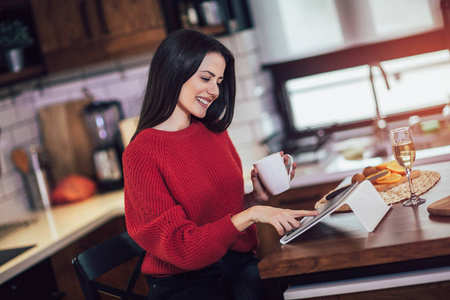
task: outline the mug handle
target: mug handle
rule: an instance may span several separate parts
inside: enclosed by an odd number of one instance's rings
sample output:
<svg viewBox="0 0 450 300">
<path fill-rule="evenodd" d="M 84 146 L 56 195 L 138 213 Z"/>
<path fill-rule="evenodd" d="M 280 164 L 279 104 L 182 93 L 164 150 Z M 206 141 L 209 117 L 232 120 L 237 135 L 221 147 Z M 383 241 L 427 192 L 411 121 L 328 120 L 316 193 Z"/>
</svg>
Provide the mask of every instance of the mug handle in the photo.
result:
<svg viewBox="0 0 450 300">
<path fill-rule="evenodd" d="M 288 172 L 288 176 L 290 176 L 291 171 L 292 173 L 293 165 L 293 161 L 294 163 L 292 156 L 288 154 L 286 154 L 284 155 L 288 157 L 288 164 L 286 165 L 286 169 Z M 284 162 L 284 158 L 282 156 L 282 158 Z"/>
</svg>

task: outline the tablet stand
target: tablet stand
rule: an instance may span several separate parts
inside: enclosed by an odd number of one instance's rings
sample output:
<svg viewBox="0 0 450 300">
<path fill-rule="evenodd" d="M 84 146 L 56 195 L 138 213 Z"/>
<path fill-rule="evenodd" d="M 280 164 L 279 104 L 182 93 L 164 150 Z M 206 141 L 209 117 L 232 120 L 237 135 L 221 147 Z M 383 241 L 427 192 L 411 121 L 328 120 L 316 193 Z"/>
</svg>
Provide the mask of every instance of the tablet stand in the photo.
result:
<svg viewBox="0 0 450 300">
<path fill-rule="evenodd" d="M 369 181 L 365 180 L 359 184 L 357 188 L 348 196 L 344 203 L 348 204 L 363 225 L 367 231 L 372 232 L 376 227 L 385 215 L 389 209 L 390 209 L 391 205 L 388 206 L 381 197 L 378 192 Z"/>
</svg>

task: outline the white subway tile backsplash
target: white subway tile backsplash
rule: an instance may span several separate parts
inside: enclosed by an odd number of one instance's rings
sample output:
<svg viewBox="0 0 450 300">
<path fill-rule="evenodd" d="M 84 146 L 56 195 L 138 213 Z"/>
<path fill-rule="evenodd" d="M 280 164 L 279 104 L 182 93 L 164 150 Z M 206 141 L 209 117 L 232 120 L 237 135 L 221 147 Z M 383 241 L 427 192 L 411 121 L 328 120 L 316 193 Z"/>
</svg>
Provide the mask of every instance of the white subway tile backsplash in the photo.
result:
<svg viewBox="0 0 450 300">
<path fill-rule="evenodd" d="M 9 156 L 10 150 L 6 146 L 6 141 L 0 141 L 0 167 L 1 165 L 0 172 L 0 179 L 2 175 L 2 174 L 6 172 L 7 172 L 10 167 L 11 166 L 7 166 L 7 156 Z M 0 189 L 1 189 L 2 184 L 0 180 Z M 0 190 L 0 195 L 2 194 Z"/>
<path fill-rule="evenodd" d="M 233 36 L 225 36 L 227 37 L 222 37 L 218 38 L 219 41 L 232 52 L 235 57 L 236 55 L 235 51 L 237 51 L 237 45 L 235 40 Z"/>
<path fill-rule="evenodd" d="M 111 98 L 111 94 L 110 96 L 109 91 L 107 88 L 105 83 L 105 85 L 100 85 L 96 84 L 92 85 L 88 82 L 85 81 L 84 84 L 83 89 L 86 89 L 89 93 L 89 95 L 91 95 L 96 99 L 102 100 L 103 99 L 107 99 Z M 84 90 L 81 90 L 79 94 L 73 93 L 75 94 L 71 94 L 77 96 L 76 98 L 72 98 L 68 101 L 73 100 L 86 98 L 89 96 L 85 94 Z"/>
<path fill-rule="evenodd" d="M 6 192 L 4 190 L 3 183 L 0 179 L 0 195 L 6 195 Z M 6 196 L 2 196 L 1 198 L 0 196 L 0 206 L 1 208 L 1 203 L 4 201 L 6 201 Z M 0 153 L 0 163 L 3 163 L 2 159 L 3 159 L 1 152 Z M 0 177 L 2 175 L 3 171 L 1 171 L 0 173 Z"/>
<path fill-rule="evenodd" d="M 147 78 L 150 65 L 149 64 L 145 64 L 141 66 L 137 66 L 129 69 L 124 70 L 123 75 L 123 79 L 128 80 L 136 79 L 141 79 L 144 84 L 145 84 Z"/>
<path fill-rule="evenodd" d="M 237 104 L 235 108 L 234 118 L 233 121 L 239 122 L 252 121 L 259 118 L 261 114 L 262 112 L 263 114 L 263 109 L 261 105 L 258 101 L 245 101 L 245 102 Z"/>
<path fill-rule="evenodd" d="M 0 202 L 0 220 L 4 221 L 11 220 L 22 217 L 28 212 L 29 206 L 26 198 L 24 192 L 17 192 L 12 194 L 11 194 Z"/>
<path fill-rule="evenodd" d="M 236 50 L 238 55 L 241 55 L 246 53 L 252 51 L 256 50 L 257 47 L 256 40 L 255 32 L 252 30 L 244 30 L 234 34 L 234 38 L 236 42 L 237 46 Z"/>
<path fill-rule="evenodd" d="M 241 161 L 243 167 L 244 177 L 247 176 L 248 180 L 250 177 L 250 173 L 253 168 L 253 163 L 266 156 L 270 154 L 267 148 L 263 146 L 257 145 L 253 143 L 247 143 L 249 144 L 236 145 L 236 150 L 238 151 Z"/>
<path fill-rule="evenodd" d="M 72 92 L 68 94 L 66 101 L 63 102 L 66 102 L 73 101 L 77 100 L 86 99 L 87 97 L 84 91 L 82 90 L 73 90 Z M 98 97 L 96 96 L 98 95 L 94 94 L 95 97 Z"/>
<path fill-rule="evenodd" d="M 51 92 L 57 94 L 70 95 L 72 92 L 81 91 L 85 84 L 81 81 L 75 81 L 73 82 L 66 82 L 51 86 Z"/>
<path fill-rule="evenodd" d="M 5 127 L 10 126 L 16 123 L 17 117 L 15 108 L 12 106 L 8 106 L 3 108 L 0 110 L 0 125 L 2 128 Z"/>
<path fill-rule="evenodd" d="M 247 90 L 246 86 L 244 82 L 240 80 L 237 80 L 236 83 L 236 102 L 239 102 L 248 97 Z"/>
<path fill-rule="evenodd" d="M 242 81 L 245 87 L 247 97 L 257 97 L 263 94 L 262 93 L 262 92 L 257 90 L 258 86 L 261 90 L 262 87 L 259 85 L 258 81 L 259 77 L 256 73 L 255 75 L 249 76 L 243 79 Z"/>
<path fill-rule="evenodd" d="M 259 59 L 257 54 L 249 51 L 248 55 L 236 57 L 236 75 L 239 79 L 240 78 L 248 76 L 253 75 L 256 73 L 260 72 L 261 68 Z"/>
<path fill-rule="evenodd" d="M 32 137 L 31 142 L 37 145 L 41 144 L 40 126 L 39 120 L 40 119 L 36 118 L 32 121 L 34 122 L 33 125 L 29 127 L 30 131 Z"/>
<path fill-rule="evenodd" d="M 85 83 L 86 85 L 89 89 L 97 87 L 102 87 L 111 84 L 116 84 L 121 82 L 122 81 L 122 77 L 120 73 L 118 72 L 111 72 L 113 73 L 104 74 L 97 76 L 93 77 L 89 77 L 85 79 Z"/>
<path fill-rule="evenodd" d="M 28 92 L 29 89 L 24 89 L 23 92 L 13 98 L 14 106 L 18 107 L 23 106 L 29 106 L 31 99 L 31 98 Z"/>
<path fill-rule="evenodd" d="M 14 138 L 17 144 L 22 145 L 26 145 L 31 142 L 33 142 L 34 138 L 33 133 L 30 127 L 32 126 L 28 125 L 26 126 L 22 126 L 17 128 L 13 130 Z"/>
<path fill-rule="evenodd" d="M 279 119 L 277 114 L 273 113 L 266 112 L 261 115 L 260 122 L 261 135 L 265 137 L 271 136 L 273 134 L 277 132 L 279 132 L 280 128 L 279 127 Z"/>
<path fill-rule="evenodd" d="M 35 100 L 38 108 L 42 107 L 56 104 L 66 102 L 69 100 L 70 94 L 69 92 L 59 91 L 57 92 L 59 93 L 53 93 L 53 92 L 50 88 L 46 88 L 42 92 L 34 93 L 34 96 L 38 96 Z"/>
<path fill-rule="evenodd" d="M 260 97 L 258 97 L 259 101 L 264 108 L 265 111 L 272 112 L 276 111 L 276 104 L 275 99 L 273 93 L 267 93 Z"/>
<path fill-rule="evenodd" d="M 15 144 L 14 138 L 12 132 L 13 128 L 11 127 L 9 128 L 4 128 L 2 129 L 1 140 L 1 144 L 0 142 L 1 148 L 2 150 L 9 155 L 9 153 L 12 149 L 16 147 L 16 142 Z"/>
<path fill-rule="evenodd" d="M 31 100 L 34 104 L 33 106 L 37 108 L 40 102 L 46 97 L 45 92 L 45 90 L 43 90 L 37 88 L 26 92 L 29 94 Z"/>
<path fill-rule="evenodd" d="M 260 56 L 255 52 L 249 52 L 247 56 L 247 60 L 251 68 L 254 73 L 260 73 L 262 69 L 261 64 Z"/>
<path fill-rule="evenodd" d="M 22 106 L 18 106 L 16 111 L 17 115 L 17 119 L 18 121 L 22 121 L 35 118 L 36 114 L 36 111 L 33 105 L 20 105 Z"/>
<path fill-rule="evenodd" d="M 270 72 L 271 71 L 263 70 L 258 74 L 258 79 L 260 84 L 265 87 L 268 91 L 272 91 L 274 88 L 274 83 L 272 75 Z"/>
<path fill-rule="evenodd" d="M 235 121 L 233 121 L 228 130 L 230 137 L 233 142 L 233 143 L 240 144 L 245 143 L 249 143 L 254 140 L 253 139 L 252 132 L 250 127 L 248 124 L 244 124 L 240 123 L 238 127 L 236 124 L 238 124 L 233 122 Z"/>
<path fill-rule="evenodd" d="M 0 111 L 7 108 L 12 105 L 14 104 L 13 101 L 13 99 L 10 94 L 5 88 L 4 90 L 0 90 Z M 1 122 L 1 118 L 0 120 Z"/>
<path fill-rule="evenodd" d="M 126 99 L 141 98 L 144 92 L 145 86 L 142 80 L 138 78 L 133 78 L 135 79 L 125 80 L 117 83 L 111 84 L 105 86 L 112 98 L 121 99 Z"/>
<path fill-rule="evenodd" d="M 25 186 L 24 181 L 18 170 L 18 172 L 13 173 L 9 176 L 5 176 L 5 178 L 3 178 L 2 177 L 3 187 L 5 194 L 9 194 L 14 192 L 18 190 L 25 190 Z"/>
<path fill-rule="evenodd" d="M 246 58 L 247 57 L 236 57 L 236 74 L 237 80 L 241 80 L 239 79 L 242 77 L 248 76 L 253 74 L 253 69 L 252 69 L 250 64 Z"/>
<path fill-rule="evenodd" d="M 128 118 L 137 116 L 140 114 L 142 99 L 142 97 L 134 97 L 129 99 L 127 98 L 123 98 L 122 104 L 124 112 L 125 118 Z"/>
</svg>

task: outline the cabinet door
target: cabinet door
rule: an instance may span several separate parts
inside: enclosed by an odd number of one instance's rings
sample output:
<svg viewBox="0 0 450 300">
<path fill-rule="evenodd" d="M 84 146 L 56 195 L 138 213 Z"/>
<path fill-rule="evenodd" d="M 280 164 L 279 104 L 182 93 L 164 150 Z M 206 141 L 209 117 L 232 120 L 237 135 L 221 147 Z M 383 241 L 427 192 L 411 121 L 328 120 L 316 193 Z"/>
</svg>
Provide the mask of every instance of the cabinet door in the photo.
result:
<svg viewBox="0 0 450 300">
<path fill-rule="evenodd" d="M 155 49 L 166 35 L 164 26 L 164 22 L 160 6 L 158 0 L 94 0 L 96 4 L 100 26 L 102 31 L 104 51 L 110 57 L 114 57 L 156 50 Z"/>
<path fill-rule="evenodd" d="M 159 6 L 157 0 L 95 0 L 98 13 L 98 18 L 100 22 L 103 34 L 108 36 L 108 38 L 113 38 L 139 31 L 144 31 L 155 27 L 159 27 L 163 26 L 163 22 Z"/>
<path fill-rule="evenodd" d="M 158 0 L 31 0 L 33 11 L 42 51 L 45 57 L 47 70 L 52 72 L 123 56 L 146 52 L 155 50 L 166 34 L 160 6 Z"/>
<path fill-rule="evenodd" d="M 31 0 L 33 14 L 35 19 L 41 49 L 45 57 L 48 70 L 53 71 L 101 60 L 104 56 L 101 45 L 101 32 L 96 15 L 95 4 L 93 0 Z"/>
</svg>

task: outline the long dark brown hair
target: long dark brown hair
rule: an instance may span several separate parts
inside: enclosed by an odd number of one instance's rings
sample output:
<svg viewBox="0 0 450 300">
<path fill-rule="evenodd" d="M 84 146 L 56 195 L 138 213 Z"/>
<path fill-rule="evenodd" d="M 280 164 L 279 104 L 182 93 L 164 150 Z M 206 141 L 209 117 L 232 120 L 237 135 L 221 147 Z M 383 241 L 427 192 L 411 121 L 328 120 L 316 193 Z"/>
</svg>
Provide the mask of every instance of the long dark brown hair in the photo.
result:
<svg viewBox="0 0 450 300">
<path fill-rule="evenodd" d="M 205 56 L 209 53 L 218 53 L 224 57 L 226 64 L 223 81 L 219 87 L 219 96 L 208 109 L 205 117 L 201 119 L 196 118 L 212 131 L 219 132 L 226 130 L 232 121 L 234 110 L 236 88 L 234 58 L 231 52 L 222 44 L 214 38 L 198 31 L 183 29 L 170 34 L 162 41 L 153 58 L 150 67 L 146 89 L 142 103 L 139 121 L 133 138 L 144 129 L 153 127 L 167 120 L 172 114 L 176 107 L 181 89 L 184 83 L 196 73 Z"/>
</svg>

